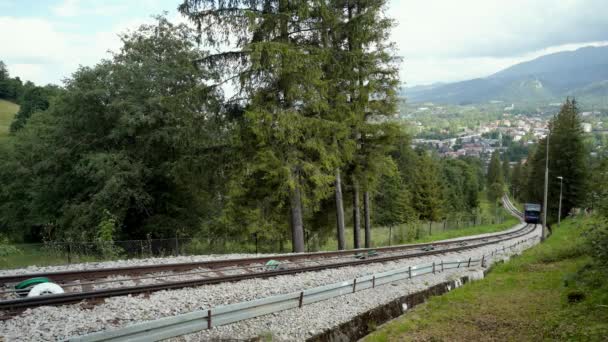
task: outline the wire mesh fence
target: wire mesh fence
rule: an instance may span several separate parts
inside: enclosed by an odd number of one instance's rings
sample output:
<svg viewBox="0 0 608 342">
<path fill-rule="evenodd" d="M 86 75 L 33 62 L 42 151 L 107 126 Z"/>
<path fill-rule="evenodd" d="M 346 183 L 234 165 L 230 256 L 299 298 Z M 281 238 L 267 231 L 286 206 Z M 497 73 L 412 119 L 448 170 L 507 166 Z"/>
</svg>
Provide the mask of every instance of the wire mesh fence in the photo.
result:
<svg viewBox="0 0 608 342">
<path fill-rule="evenodd" d="M 145 258 L 237 253 L 283 253 L 292 251 L 289 236 L 269 237 L 262 234 L 255 233 L 243 236 L 214 236 L 191 238 L 174 238 L 115 241 L 55 241 L 33 244 L 17 244 L 15 253 L 0 257 L 0 268 L 14 268 L 35 265 L 40 266 L 125 259 L 141 259 Z M 448 218 L 438 222 L 419 222 L 391 227 L 372 227 L 372 247 L 379 247 L 407 243 L 446 231 L 483 225 L 501 223 L 505 221 L 505 214 L 490 218 L 478 216 L 463 216 Z M 305 231 L 306 251 L 337 250 L 337 241 L 333 235 L 322 235 L 318 232 Z M 353 248 L 352 229 L 346 229 L 347 243 L 346 248 Z M 360 246 L 364 245 L 364 235 L 362 230 Z"/>
</svg>

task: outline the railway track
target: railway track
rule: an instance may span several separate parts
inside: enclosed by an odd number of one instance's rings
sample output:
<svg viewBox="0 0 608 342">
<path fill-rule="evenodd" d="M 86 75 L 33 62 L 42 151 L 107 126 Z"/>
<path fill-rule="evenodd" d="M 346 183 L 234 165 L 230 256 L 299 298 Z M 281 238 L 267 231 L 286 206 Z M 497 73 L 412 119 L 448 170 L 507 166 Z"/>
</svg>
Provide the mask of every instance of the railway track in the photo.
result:
<svg viewBox="0 0 608 342">
<path fill-rule="evenodd" d="M 524 216 L 522 212 L 513 205 L 507 195 L 504 195 L 502 199 L 503 204 L 506 210 L 510 212 L 513 215 L 523 220 Z"/>
<path fill-rule="evenodd" d="M 10 316 L 26 309 L 40 306 L 69 304 L 87 300 L 95 302 L 108 297 L 149 293 L 156 291 L 215 284 L 257 278 L 264 278 L 374 263 L 379 263 L 417 257 L 463 251 L 517 238 L 527 234 L 534 229 L 535 225 L 527 225 L 518 230 L 489 236 L 467 238 L 456 241 L 443 241 L 439 242 L 342 251 L 308 253 L 248 258 L 215 260 L 202 262 L 154 265 L 43 273 L 34 273 L 0 277 L 0 283 L 6 289 L 23 280 L 39 277 L 45 277 L 67 289 L 67 293 L 23 298 L 12 298 L 0 300 L 0 309 Z M 281 261 L 285 267 L 273 270 L 267 268 L 263 265 L 270 260 Z M 504 196 L 503 200 L 505 207 L 515 216 L 521 218 L 521 214 Z M 188 276 L 192 279 L 170 281 L 166 279 Z M 15 294 L 16 290 L 4 290 L 0 294 L 7 295 Z M 96 288 L 94 287 L 105 286 L 112 283 L 120 285 L 116 287 Z M 121 286 L 122 283 L 132 281 L 137 285 Z M 153 284 L 140 284 L 147 280 L 155 280 Z M 118 276 L 128 276 L 128 278 L 110 279 Z M 235 271 L 239 274 L 223 274 Z"/>
<path fill-rule="evenodd" d="M 221 271 L 236 267 L 247 268 L 247 266 L 260 267 L 270 260 L 289 262 L 296 264 L 300 261 L 308 261 L 315 259 L 320 261 L 338 258 L 350 258 L 360 254 L 364 254 L 372 252 L 383 253 L 400 252 L 425 248 L 447 246 L 454 243 L 451 241 L 438 241 L 440 242 L 412 244 L 384 247 L 350 250 L 293 254 L 246 258 L 213 260 L 200 262 L 163 264 L 108 268 L 101 268 L 85 270 L 20 274 L 5 276 L 0 276 L 0 287 L 6 287 L 31 278 L 44 277 L 48 278 L 59 284 L 69 284 L 69 282 L 82 280 L 89 281 L 125 275 L 130 277 L 155 273 L 171 272 L 175 273 L 192 271 L 198 269 L 204 269 Z M 505 195 L 503 201 L 505 208 L 513 215 L 521 219 L 524 215 L 514 207 Z M 473 237 L 461 241 L 472 242 L 487 239 L 483 237 Z"/>
</svg>

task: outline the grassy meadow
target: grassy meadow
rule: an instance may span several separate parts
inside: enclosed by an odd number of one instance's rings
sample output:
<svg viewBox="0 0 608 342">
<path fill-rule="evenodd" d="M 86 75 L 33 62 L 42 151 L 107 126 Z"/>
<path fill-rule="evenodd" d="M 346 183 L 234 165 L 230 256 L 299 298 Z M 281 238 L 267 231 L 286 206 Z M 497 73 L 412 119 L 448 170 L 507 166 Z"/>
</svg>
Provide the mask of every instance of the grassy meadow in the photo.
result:
<svg viewBox="0 0 608 342">
<path fill-rule="evenodd" d="M 19 106 L 11 102 L 4 100 L 0 100 L 0 142 L 8 137 L 10 125 L 12 121 L 14 116 L 17 112 L 19 110 Z"/>
<path fill-rule="evenodd" d="M 582 236 L 585 225 L 590 223 L 587 219 L 566 220 L 544 244 L 536 246 L 507 263 L 496 266 L 486 279 L 468 284 L 445 295 L 431 298 L 428 302 L 413 309 L 404 315 L 380 327 L 377 331 L 362 340 L 366 342 L 397 341 L 508 341 L 606 341 L 608 337 L 608 285 L 606 281 L 606 270 L 599 269 L 586 254 Z"/>
</svg>

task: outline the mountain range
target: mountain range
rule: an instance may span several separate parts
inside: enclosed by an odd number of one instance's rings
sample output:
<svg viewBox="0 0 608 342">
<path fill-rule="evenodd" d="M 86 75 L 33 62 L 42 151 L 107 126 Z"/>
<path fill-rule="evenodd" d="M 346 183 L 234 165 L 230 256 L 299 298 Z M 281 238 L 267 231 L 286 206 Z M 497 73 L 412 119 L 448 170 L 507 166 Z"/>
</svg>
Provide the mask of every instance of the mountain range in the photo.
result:
<svg viewBox="0 0 608 342">
<path fill-rule="evenodd" d="M 567 96 L 574 96 L 585 101 L 606 103 L 608 96 L 608 46 L 602 47 L 585 47 L 572 51 L 567 51 L 544 55 L 533 60 L 517 64 L 484 78 L 479 78 L 453 83 L 443 83 L 405 88 L 403 95 L 408 102 L 416 103 L 421 102 L 429 102 L 451 104 L 460 104 L 479 103 L 491 101 L 501 101 L 515 103 L 546 103 L 554 101 L 562 101 Z"/>
</svg>

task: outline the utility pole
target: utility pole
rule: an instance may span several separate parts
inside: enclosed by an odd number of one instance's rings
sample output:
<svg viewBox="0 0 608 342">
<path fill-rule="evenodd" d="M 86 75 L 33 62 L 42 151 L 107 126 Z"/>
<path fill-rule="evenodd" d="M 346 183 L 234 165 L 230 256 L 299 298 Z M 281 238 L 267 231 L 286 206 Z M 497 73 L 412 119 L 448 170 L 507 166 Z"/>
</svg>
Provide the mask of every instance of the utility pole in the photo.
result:
<svg viewBox="0 0 608 342">
<path fill-rule="evenodd" d="M 563 177 L 561 176 L 556 177 L 560 180 L 560 195 L 559 200 L 558 219 L 558 226 L 560 225 L 561 221 L 561 217 L 562 199 L 563 181 Z"/>
<path fill-rule="evenodd" d="M 550 134 L 550 130 L 548 131 L 546 142 L 546 163 L 545 176 L 544 191 L 543 214 L 543 221 L 541 238 L 541 242 L 545 240 L 545 235 L 547 224 L 547 206 L 548 188 L 549 166 L 549 150 Z"/>
</svg>

